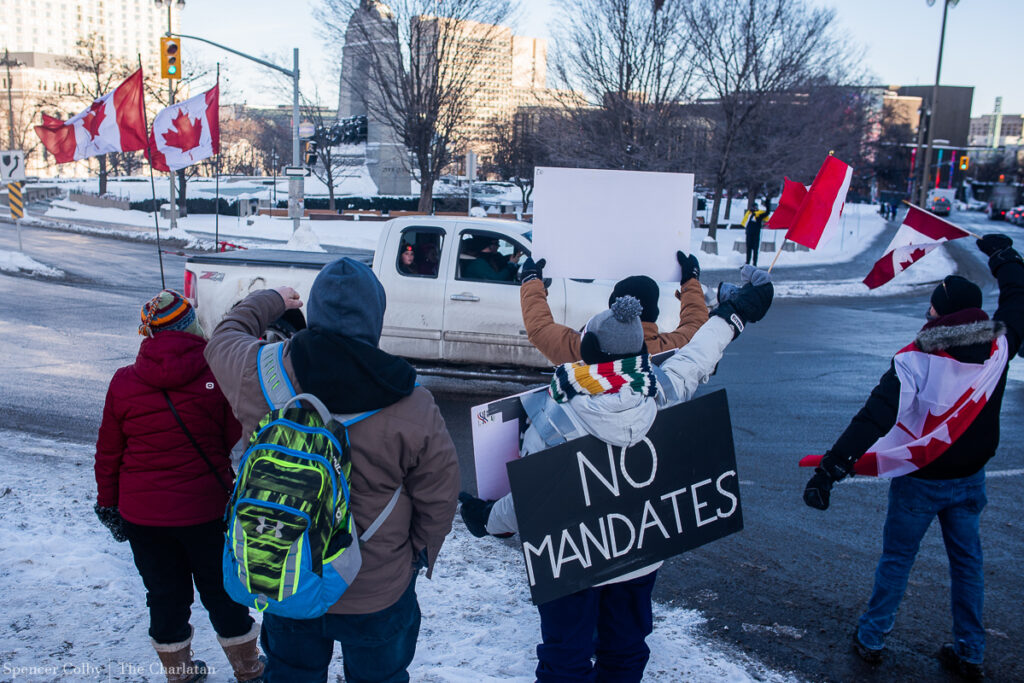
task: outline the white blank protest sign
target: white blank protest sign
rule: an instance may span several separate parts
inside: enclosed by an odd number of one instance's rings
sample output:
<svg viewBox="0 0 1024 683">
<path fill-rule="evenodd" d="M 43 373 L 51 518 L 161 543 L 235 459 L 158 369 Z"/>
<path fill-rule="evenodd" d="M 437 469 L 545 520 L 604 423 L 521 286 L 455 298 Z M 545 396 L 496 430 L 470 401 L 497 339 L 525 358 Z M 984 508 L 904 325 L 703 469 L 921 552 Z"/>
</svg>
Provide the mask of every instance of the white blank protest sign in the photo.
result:
<svg viewBox="0 0 1024 683">
<path fill-rule="evenodd" d="M 543 167 L 535 169 L 533 233 L 533 257 L 547 259 L 544 275 L 554 277 L 618 280 L 631 275 L 647 275 L 658 281 L 679 281 L 680 269 L 675 256 L 677 249 L 690 253 L 694 180 L 694 174 Z"/>
</svg>

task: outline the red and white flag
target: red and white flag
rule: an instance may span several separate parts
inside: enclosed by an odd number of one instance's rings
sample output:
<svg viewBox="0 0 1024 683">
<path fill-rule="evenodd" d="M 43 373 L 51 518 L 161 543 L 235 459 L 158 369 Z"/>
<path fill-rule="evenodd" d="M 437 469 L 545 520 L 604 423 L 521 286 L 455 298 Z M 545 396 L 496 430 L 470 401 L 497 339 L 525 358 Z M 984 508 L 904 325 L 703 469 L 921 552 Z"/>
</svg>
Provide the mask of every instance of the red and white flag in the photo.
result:
<svg viewBox="0 0 1024 683">
<path fill-rule="evenodd" d="M 144 107 L 142 69 L 135 72 L 111 92 L 95 100 L 86 110 L 66 121 L 43 114 L 43 124 L 35 127 L 35 131 L 48 151 L 53 155 L 57 163 L 64 163 L 114 152 L 125 152 L 145 149 L 147 144 Z"/>
<path fill-rule="evenodd" d="M 219 84 L 209 91 L 168 107 L 159 112 L 154 120 L 150 139 L 151 147 L 151 165 L 156 171 L 176 171 L 219 153 Z"/>
<path fill-rule="evenodd" d="M 927 354 L 915 344 L 909 345 L 896 354 L 893 361 L 901 386 L 896 424 L 888 433 L 876 441 L 856 463 L 852 471 L 857 474 L 881 477 L 897 477 L 921 469 L 942 455 L 969 427 L 990 398 L 999 381 L 1008 362 L 1008 343 L 1004 334 L 992 342 L 990 356 L 983 364 L 959 362 L 943 350 Z M 817 467 L 823 456 L 811 455 L 801 459 L 800 466 Z"/>
<path fill-rule="evenodd" d="M 907 214 L 883 257 L 876 262 L 863 282 L 872 290 L 890 281 L 899 273 L 908 268 L 944 242 L 971 235 L 959 227 L 913 205 L 909 205 Z"/>
<path fill-rule="evenodd" d="M 786 178 L 779 205 L 768 224 L 769 229 L 788 229 L 786 239 L 814 249 L 839 233 L 839 223 L 852 176 L 852 168 L 834 156 L 828 156 L 809 188 Z"/>
</svg>

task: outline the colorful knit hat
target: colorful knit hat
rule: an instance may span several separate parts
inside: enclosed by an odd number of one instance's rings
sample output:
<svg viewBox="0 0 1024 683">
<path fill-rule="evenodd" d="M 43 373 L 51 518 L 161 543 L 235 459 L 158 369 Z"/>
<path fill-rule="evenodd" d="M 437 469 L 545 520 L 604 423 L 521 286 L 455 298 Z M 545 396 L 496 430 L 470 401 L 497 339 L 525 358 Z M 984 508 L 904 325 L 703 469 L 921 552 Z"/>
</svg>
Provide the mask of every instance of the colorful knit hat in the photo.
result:
<svg viewBox="0 0 1024 683">
<path fill-rule="evenodd" d="M 167 331 L 181 331 L 205 337 L 202 329 L 197 319 L 194 308 L 188 300 L 176 291 L 165 289 L 144 305 L 141 310 L 141 323 L 139 327 L 139 334 L 151 338 L 155 333 Z"/>
</svg>

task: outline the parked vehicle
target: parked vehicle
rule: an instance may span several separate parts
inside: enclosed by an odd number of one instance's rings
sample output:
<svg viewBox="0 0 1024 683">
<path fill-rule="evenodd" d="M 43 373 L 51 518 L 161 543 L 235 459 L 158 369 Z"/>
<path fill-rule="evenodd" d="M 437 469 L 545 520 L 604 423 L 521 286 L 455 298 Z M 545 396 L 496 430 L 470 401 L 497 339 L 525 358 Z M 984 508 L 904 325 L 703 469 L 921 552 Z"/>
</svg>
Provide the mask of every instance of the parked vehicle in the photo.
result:
<svg viewBox="0 0 1024 683">
<path fill-rule="evenodd" d="M 1021 205 L 1014 207 L 1007 212 L 1005 217 L 1007 221 L 1019 226 L 1024 226 L 1024 205 Z"/>
<path fill-rule="evenodd" d="M 387 299 L 381 349 L 413 360 L 463 364 L 547 368 L 551 365 L 529 342 L 522 321 L 517 275 L 509 270 L 509 280 L 473 279 L 463 273 L 471 262 L 481 258 L 478 248 L 482 241 L 497 242 L 499 259 L 528 256 L 532 248 L 531 224 L 495 219 L 434 216 L 408 216 L 383 222 L 376 250 L 352 249 L 337 253 L 320 253 L 279 250 L 253 250 L 191 256 L 185 265 L 185 295 L 193 301 L 202 326 L 211 332 L 226 312 L 251 291 L 285 285 L 295 288 L 305 300 L 320 268 L 344 254 L 370 265 L 385 288 Z M 548 301 L 555 321 L 579 329 L 594 313 L 606 308 L 614 282 L 609 280 L 582 281 L 555 278 L 548 287 Z M 659 328 L 674 329 L 678 324 L 679 303 L 674 295 L 679 283 L 661 284 Z M 403 251 L 415 253 L 415 266 L 403 263 Z"/>
</svg>

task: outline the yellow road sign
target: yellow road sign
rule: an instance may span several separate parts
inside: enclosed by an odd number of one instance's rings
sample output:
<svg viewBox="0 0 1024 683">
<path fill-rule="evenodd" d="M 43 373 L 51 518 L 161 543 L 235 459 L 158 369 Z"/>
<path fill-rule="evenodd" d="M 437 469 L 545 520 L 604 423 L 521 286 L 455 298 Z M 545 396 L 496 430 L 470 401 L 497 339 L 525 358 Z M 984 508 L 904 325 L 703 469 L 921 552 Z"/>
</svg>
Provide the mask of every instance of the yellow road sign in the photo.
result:
<svg viewBox="0 0 1024 683">
<path fill-rule="evenodd" d="M 22 195 L 21 189 L 22 185 L 20 182 L 14 182 L 7 185 L 9 206 L 12 216 L 16 220 L 24 217 L 24 213 Z"/>
</svg>

